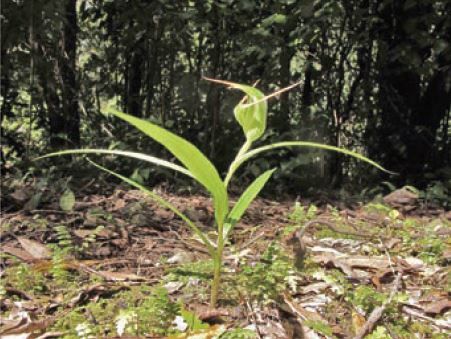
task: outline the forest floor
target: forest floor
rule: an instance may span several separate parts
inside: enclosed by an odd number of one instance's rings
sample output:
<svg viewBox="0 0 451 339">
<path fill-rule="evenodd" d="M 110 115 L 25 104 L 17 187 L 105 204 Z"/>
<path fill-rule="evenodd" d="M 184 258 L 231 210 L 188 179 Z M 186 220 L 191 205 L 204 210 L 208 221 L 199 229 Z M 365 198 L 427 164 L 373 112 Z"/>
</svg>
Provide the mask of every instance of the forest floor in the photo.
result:
<svg viewBox="0 0 451 339">
<path fill-rule="evenodd" d="M 425 207 L 420 201 L 396 194 L 380 202 L 375 202 L 352 209 L 292 201 L 279 202 L 261 199 L 255 201 L 235 229 L 224 256 L 224 263 L 218 308 L 209 308 L 209 291 L 213 265 L 207 252 L 182 221 L 171 212 L 161 208 L 138 191 L 117 189 L 110 195 L 91 194 L 78 197 L 70 211 L 62 211 L 57 200 L 44 205 L 3 211 L 2 222 L 0 309 L 0 338 L 94 338 L 99 337 L 208 338 L 449 338 L 451 331 L 450 269 L 451 214 L 439 208 Z M 214 235 L 211 204 L 208 199 L 199 195 L 179 196 L 160 191 L 162 195 L 204 227 L 204 231 Z M 25 194 L 17 191 L 11 194 L 17 201 Z"/>
</svg>

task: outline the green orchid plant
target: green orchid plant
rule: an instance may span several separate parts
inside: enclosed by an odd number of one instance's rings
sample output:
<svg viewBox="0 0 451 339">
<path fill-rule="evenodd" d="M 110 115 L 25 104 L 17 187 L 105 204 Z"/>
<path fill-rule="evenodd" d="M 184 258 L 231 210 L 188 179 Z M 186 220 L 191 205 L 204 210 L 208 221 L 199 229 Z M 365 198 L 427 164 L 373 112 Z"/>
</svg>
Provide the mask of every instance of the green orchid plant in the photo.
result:
<svg viewBox="0 0 451 339">
<path fill-rule="evenodd" d="M 293 85 L 267 96 L 254 87 L 231 82 L 206 78 L 207 80 L 219 83 L 244 92 L 245 96 L 234 109 L 234 115 L 245 135 L 245 141 L 232 162 L 223 180 L 210 160 L 195 146 L 190 142 L 171 132 L 151 122 L 124 113 L 109 107 L 106 112 L 129 123 L 167 149 L 182 164 L 180 165 L 162 159 L 141 153 L 117 150 L 93 149 L 66 150 L 48 154 L 37 159 L 72 154 L 105 154 L 125 156 L 141 160 L 179 172 L 194 179 L 210 193 L 214 206 L 215 221 L 217 229 L 217 239 L 211 239 L 209 235 L 202 232 L 197 224 L 189 218 L 172 204 L 139 183 L 89 160 L 96 167 L 119 178 L 144 192 L 161 205 L 172 211 L 186 223 L 205 246 L 213 260 L 214 266 L 213 279 L 211 283 L 211 307 L 215 307 L 218 299 L 224 248 L 230 234 L 251 203 L 260 192 L 276 169 L 269 170 L 260 175 L 246 188 L 233 207 L 229 210 L 228 186 L 234 174 L 240 166 L 251 158 L 264 152 L 283 147 L 309 147 L 338 152 L 355 157 L 385 171 L 379 164 L 357 153 L 345 149 L 313 142 L 297 141 L 286 141 L 275 143 L 252 149 L 252 145 L 265 134 L 268 108 L 266 100 L 297 85 Z"/>
</svg>

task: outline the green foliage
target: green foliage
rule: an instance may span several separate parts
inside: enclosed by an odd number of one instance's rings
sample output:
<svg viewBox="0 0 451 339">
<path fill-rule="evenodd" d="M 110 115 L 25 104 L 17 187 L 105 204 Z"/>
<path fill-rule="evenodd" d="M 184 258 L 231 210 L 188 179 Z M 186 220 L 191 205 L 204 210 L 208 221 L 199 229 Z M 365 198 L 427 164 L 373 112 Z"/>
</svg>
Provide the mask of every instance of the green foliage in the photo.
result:
<svg viewBox="0 0 451 339">
<path fill-rule="evenodd" d="M 72 210 L 75 203 L 75 196 L 73 192 L 69 189 L 66 189 L 62 195 L 61 196 L 59 202 L 59 204 L 62 210 L 67 212 Z"/>
<path fill-rule="evenodd" d="M 318 211 L 318 208 L 314 205 L 312 204 L 307 207 L 302 206 L 298 201 L 297 203 L 296 201 L 293 212 L 289 215 L 289 220 L 297 223 L 302 224 L 311 220 L 315 217 Z"/>
<path fill-rule="evenodd" d="M 185 166 L 184 168 L 166 161 L 143 154 L 124 152 L 113 152 L 109 150 L 86 150 L 62 151 L 49 154 L 43 157 L 56 156 L 66 154 L 95 153 L 108 153 L 134 157 L 178 171 L 189 175 L 208 190 L 213 198 L 217 233 L 216 242 L 211 241 L 207 234 L 202 233 L 197 225 L 170 203 L 137 182 L 103 167 L 91 161 L 97 167 L 140 189 L 161 205 L 171 210 L 183 220 L 201 240 L 209 251 L 214 263 L 214 267 L 211 296 L 211 305 L 215 306 L 218 296 L 224 246 L 231 230 L 274 172 L 274 170 L 267 171 L 257 178 L 244 192 L 229 214 L 229 204 L 227 187 L 234 174 L 241 165 L 255 155 L 278 148 L 287 147 L 310 147 L 328 150 L 350 155 L 383 170 L 381 166 L 369 159 L 357 153 L 344 149 L 312 142 L 292 141 L 275 143 L 251 150 L 252 143 L 262 137 L 266 128 L 267 108 L 266 97 L 257 89 L 244 85 L 224 81 L 214 80 L 240 90 L 246 94 L 244 101 L 239 103 L 235 108 L 235 118 L 242 127 L 246 138 L 245 142 L 230 165 L 224 181 L 220 177 L 218 171 L 202 152 L 187 140 L 149 121 L 109 108 L 107 112 L 127 122 L 163 146 Z M 285 89 L 277 93 L 282 93 Z"/>
<path fill-rule="evenodd" d="M 418 257 L 423 260 L 429 264 L 435 264 L 439 263 L 446 247 L 444 240 L 440 238 L 435 235 L 430 235 L 414 241 L 414 245 L 413 250 L 419 252 Z"/>
<path fill-rule="evenodd" d="M 355 291 L 350 294 L 351 303 L 355 306 L 363 310 L 366 314 L 370 314 L 374 308 L 382 305 L 386 301 L 387 297 L 385 294 L 380 293 L 376 291 L 372 288 L 365 285 L 361 285 L 356 288 Z"/>
<path fill-rule="evenodd" d="M 168 269 L 168 274 L 166 275 L 165 280 L 170 281 L 178 281 L 188 283 L 190 278 L 194 278 L 206 281 L 210 281 L 213 275 L 214 265 L 213 260 L 202 260 L 196 262 L 183 264 L 175 268 Z"/>
<path fill-rule="evenodd" d="M 377 326 L 373 331 L 372 333 L 365 337 L 365 338 L 370 339 L 390 339 L 392 338 L 387 330 L 384 326 Z"/>
<path fill-rule="evenodd" d="M 110 300 L 102 299 L 95 303 L 90 303 L 85 306 L 78 307 L 68 315 L 59 319 L 53 327 L 54 330 L 63 331 L 67 331 L 67 338 L 76 338 L 80 336 L 80 333 L 89 334 L 96 337 L 101 337 L 114 334 L 144 336 L 148 335 L 159 336 L 163 336 L 177 333 L 172 324 L 176 316 L 180 315 L 180 305 L 170 300 L 166 289 L 159 287 L 152 289 L 145 287 L 133 287 L 128 291 L 118 293 Z M 86 314 L 90 314 L 90 317 L 86 318 Z"/>
<path fill-rule="evenodd" d="M 238 200 L 229 214 L 227 218 L 226 223 L 224 226 L 224 239 L 227 239 L 228 235 L 233 229 L 238 220 L 240 220 L 242 216 L 245 212 L 251 203 L 262 189 L 273 173 L 274 173 L 275 169 L 264 172 L 264 173 L 254 180 L 254 181 L 243 193 Z"/>
<path fill-rule="evenodd" d="M 430 338 L 435 339 L 446 339 L 450 336 L 449 335 L 445 333 L 437 333 L 435 329 L 432 328 L 427 324 L 420 322 L 413 322 L 410 326 L 411 333 L 416 333 L 421 336 Z"/>
<path fill-rule="evenodd" d="M 333 331 L 332 328 L 328 325 L 321 321 L 317 321 L 307 320 L 303 324 L 316 332 L 328 337 L 329 338 L 337 338 L 333 335 Z"/>
<path fill-rule="evenodd" d="M 393 209 L 385 204 L 376 202 L 371 202 L 364 206 L 364 210 L 369 213 L 373 213 L 378 214 L 385 216 L 389 216 L 391 212 L 392 214 Z"/>
<path fill-rule="evenodd" d="M 428 264 L 440 264 L 447 245 L 450 241 L 449 237 L 444 239 L 437 234 L 436 227 L 451 227 L 449 221 L 438 219 L 433 220 L 427 224 L 422 223 L 415 219 L 410 219 L 408 218 L 401 223 L 402 227 L 396 231 L 395 235 L 401 237 L 403 240 L 403 245 L 401 251 L 406 252 L 421 259 Z M 420 238 L 414 234 L 421 234 Z"/>
<path fill-rule="evenodd" d="M 288 218 L 292 224 L 283 229 L 283 233 L 285 236 L 291 233 L 300 228 L 304 227 L 304 224 L 312 219 L 316 216 L 318 210 L 316 206 L 312 204 L 307 207 L 303 206 L 298 202 L 295 202 L 293 209 L 293 211 L 289 214 Z"/>
<path fill-rule="evenodd" d="M 257 338 L 256 333 L 250 330 L 246 329 L 237 328 L 232 330 L 228 331 L 220 336 L 219 338 L 222 339 L 253 339 Z"/>
<path fill-rule="evenodd" d="M 251 264 L 244 262 L 242 267 L 242 271 L 237 278 L 238 286 L 242 289 L 242 293 L 252 299 L 264 302 L 276 301 L 284 291 L 288 291 L 291 286 L 291 280 L 295 275 L 296 271 L 289 257 L 285 254 L 285 250 L 273 242 L 263 254 L 259 262 Z"/>
<path fill-rule="evenodd" d="M 82 242 L 77 244 L 74 241 L 72 235 L 69 230 L 65 225 L 59 225 L 54 227 L 55 233 L 56 233 L 57 243 L 55 247 L 58 251 L 63 252 L 68 256 L 75 256 L 83 254 L 87 250 L 89 249 L 91 245 L 95 244 L 97 237 L 98 233 L 104 229 L 104 225 L 98 225 L 90 234 L 83 238 Z"/>
<path fill-rule="evenodd" d="M 154 140 L 162 145 L 172 153 L 186 168 L 197 181 L 201 184 L 212 194 L 215 204 L 215 215 L 218 224 L 222 224 L 228 212 L 228 200 L 226 191 L 217 170 L 198 148 L 188 141 L 170 132 L 163 128 L 149 122 L 118 111 L 113 109 L 109 109 L 108 113 L 112 114 L 121 119 L 131 124 Z"/>
<path fill-rule="evenodd" d="M 54 227 L 55 235 L 56 233 L 57 243 L 57 249 L 60 249 L 64 251 L 69 254 L 70 252 L 71 254 L 75 253 L 76 249 L 72 239 L 72 235 L 70 233 L 68 229 L 65 225 L 59 225 Z"/>
<path fill-rule="evenodd" d="M 3 283 L 4 283 L 4 281 L 3 279 L 0 283 L 0 298 L 4 298 L 5 297 L 7 292 L 6 291 L 5 287 Z"/>
<path fill-rule="evenodd" d="M 52 264 L 50 269 L 50 273 L 51 273 L 56 284 L 62 286 L 68 286 L 74 281 L 73 277 L 67 269 L 67 265 L 66 262 L 68 258 L 68 248 L 62 249 L 54 246 L 53 251 L 52 260 Z"/>
<path fill-rule="evenodd" d="M 153 291 L 150 297 L 143 300 L 142 304 L 135 309 L 137 319 L 141 320 L 138 325 L 138 329 L 137 333 L 130 333 L 137 335 L 147 333 L 159 335 L 165 335 L 169 334 L 172 323 L 180 311 L 179 305 L 170 301 L 167 290 L 162 287 L 156 287 Z M 145 319 L 144 323 L 141 321 Z"/>
<path fill-rule="evenodd" d="M 195 331 L 207 329 L 210 328 L 208 324 L 201 321 L 194 313 L 187 310 L 182 306 L 181 307 L 180 313 L 184 321 L 187 324 L 188 328 L 187 326 L 188 331 Z"/>
<path fill-rule="evenodd" d="M 16 266 L 11 267 L 6 270 L 6 272 L 8 279 L 3 281 L 20 290 L 36 292 L 42 292 L 47 290 L 47 282 L 43 273 L 33 269 L 29 265 L 21 263 Z"/>
<path fill-rule="evenodd" d="M 148 150 L 153 146 L 138 135 L 98 115 L 103 103 L 113 101 L 124 111 L 166 127 L 203 147 L 203 152 L 209 152 L 222 171 L 230 159 L 232 150 L 238 146 L 241 130 L 234 127 L 234 116 L 228 113 L 233 101 L 200 80 L 199 74 L 213 74 L 249 83 L 257 79 L 268 89 L 292 80 L 303 79 L 303 89 L 283 96 L 274 107 L 274 123 L 266 141 L 275 140 L 284 133 L 324 142 L 329 139 L 353 149 L 363 149 L 398 168 L 405 168 L 412 174 L 424 176 L 417 168 L 430 170 L 446 164 L 449 149 L 447 124 L 449 103 L 448 79 L 449 31 L 449 8 L 446 1 L 405 1 L 396 6 L 394 1 L 384 1 L 375 11 L 372 3 L 357 1 L 209 1 L 194 5 L 191 1 L 175 4 L 170 1 L 151 2 L 136 0 L 136 6 L 128 6 L 127 2 L 100 2 L 78 1 L 75 22 L 65 20 L 68 8 L 60 1 L 45 1 L 6 1 L 2 18 L 5 29 L 4 85 L 2 94 L 4 150 L 7 163 L 14 163 L 34 152 L 44 152 L 49 143 L 54 149 L 73 140 L 71 130 L 73 119 L 79 116 L 82 142 L 107 148 L 105 134 L 127 139 L 127 143 Z M 332 171 L 324 171 L 324 158 L 312 157 L 312 165 L 304 165 L 296 184 L 314 177 L 327 188 L 334 173 L 343 171 L 354 179 L 361 173 L 371 175 L 354 164 L 337 162 Z M 238 117 L 246 132 L 254 129 L 254 122 L 258 121 L 255 137 L 262 131 L 266 116 L 252 110 L 253 98 L 235 108 Z M 72 49 L 60 48 L 62 32 L 75 34 Z M 268 161 L 268 168 L 260 168 L 260 172 L 273 167 L 275 163 L 293 157 L 290 151 Z M 58 61 L 69 57 L 77 62 L 74 70 L 59 65 Z M 429 119 L 420 119 L 426 110 L 435 111 Z M 122 170 L 130 170 L 130 162 L 124 161 L 119 164 Z M 404 89 L 406 79 L 411 79 L 411 89 Z M 68 102 L 77 104 L 75 110 L 68 109 Z M 242 90 L 255 91 L 252 87 L 241 86 Z M 292 184 L 289 168 L 285 174 Z M 73 81 L 71 72 L 80 76 Z M 419 138 L 412 137 L 412 132 L 420 134 Z M 125 145 L 114 141 L 111 146 Z M 354 184 L 362 188 L 360 180 Z M 370 34 L 376 29 L 381 34 Z"/>
<path fill-rule="evenodd" d="M 346 299 L 358 310 L 368 316 L 375 308 L 380 306 L 386 302 L 388 297 L 388 293 L 381 293 L 368 286 L 360 285 L 354 290 L 347 290 Z M 386 307 L 383 315 L 383 319 L 391 324 L 391 331 L 402 337 L 407 334 L 411 333 L 408 328 L 409 324 L 405 322 L 399 313 L 399 303 L 407 302 L 408 298 L 407 294 L 398 293 Z M 379 338 L 385 334 L 384 329 L 377 329 L 373 332 L 374 338 Z"/>
<path fill-rule="evenodd" d="M 339 270 L 335 269 L 327 271 L 327 274 L 323 269 L 319 270 L 315 269 L 314 271 L 310 273 L 311 276 L 319 280 L 322 280 L 333 285 L 334 291 L 336 295 L 345 296 L 351 293 L 351 300 L 352 298 L 352 293 L 350 292 L 353 288 L 349 282 L 344 274 Z"/>
<path fill-rule="evenodd" d="M 91 245 L 95 244 L 97 239 L 98 234 L 106 227 L 102 225 L 99 225 L 88 235 L 83 239 L 82 243 L 78 247 L 79 252 L 83 252 L 91 247 Z"/>
<path fill-rule="evenodd" d="M 434 181 L 430 182 L 424 191 L 420 191 L 419 194 L 420 198 L 424 199 L 425 203 L 430 203 L 430 202 L 439 204 L 446 208 L 451 206 L 451 179 L 447 181 Z"/>
<path fill-rule="evenodd" d="M 253 87 L 236 84 L 230 84 L 232 88 L 236 88 L 241 90 L 247 94 L 247 102 L 238 104 L 234 110 L 235 118 L 241 126 L 248 142 L 253 142 L 262 137 L 266 129 L 267 109 L 267 103 L 262 92 Z"/>
</svg>

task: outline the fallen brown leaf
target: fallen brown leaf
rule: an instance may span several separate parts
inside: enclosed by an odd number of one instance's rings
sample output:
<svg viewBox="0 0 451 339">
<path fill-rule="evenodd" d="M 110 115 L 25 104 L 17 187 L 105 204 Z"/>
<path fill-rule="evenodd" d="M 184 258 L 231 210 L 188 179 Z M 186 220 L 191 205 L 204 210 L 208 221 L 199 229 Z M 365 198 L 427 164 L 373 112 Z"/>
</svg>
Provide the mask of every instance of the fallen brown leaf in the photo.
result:
<svg viewBox="0 0 451 339">
<path fill-rule="evenodd" d="M 114 282 L 123 281 L 146 281 L 145 277 L 140 276 L 130 273 L 121 272 L 101 271 L 96 271 L 92 269 L 88 269 L 86 270 L 88 273 L 92 273 L 98 275 L 102 277 L 107 281 L 116 281 Z"/>
<path fill-rule="evenodd" d="M 364 317 L 357 312 L 356 311 L 352 311 L 352 322 L 354 333 L 356 334 L 362 329 L 366 322 L 366 321 L 365 317 Z"/>
<path fill-rule="evenodd" d="M 126 201 L 123 199 L 117 199 L 114 204 L 112 208 L 112 211 L 116 211 L 125 207 L 126 205 Z"/>
<path fill-rule="evenodd" d="M 18 258 L 23 261 L 27 262 L 31 262 L 35 261 L 35 258 L 27 252 L 23 250 L 10 246 L 6 245 L 1 248 L 0 252 L 6 253 L 14 256 Z"/>
<path fill-rule="evenodd" d="M 24 189 L 16 189 L 12 194 L 11 192 L 10 197 L 14 199 L 16 202 L 21 203 L 25 203 L 29 198 L 31 194 L 32 193 L 28 190 Z"/>
<path fill-rule="evenodd" d="M 424 307 L 423 308 L 423 309 L 426 314 L 433 315 L 438 315 L 450 309 L 451 309 L 451 302 L 448 298 L 439 300 L 431 303 Z"/>
<path fill-rule="evenodd" d="M 77 229 L 73 231 L 73 232 L 76 236 L 83 239 L 89 236 L 94 231 L 87 229 Z"/>
<path fill-rule="evenodd" d="M 51 259 L 52 255 L 52 251 L 47 247 L 45 245 L 33 240 L 28 239 L 24 237 L 17 237 L 18 240 L 21 245 L 24 249 L 26 251 L 35 259 Z"/>
<path fill-rule="evenodd" d="M 68 309 L 61 314 L 46 318 L 47 319 L 36 321 L 31 321 L 28 316 L 23 316 L 14 326 L 10 326 L 0 329 L 0 338 L 4 338 L 7 336 L 17 334 L 23 335 L 30 334 L 36 331 L 40 331 L 50 326 L 61 317 L 68 313 Z"/>
<path fill-rule="evenodd" d="M 418 195 L 407 188 L 405 187 L 402 188 L 394 191 L 383 198 L 384 202 L 392 206 L 409 205 L 414 204 L 419 197 Z"/>
</svg>

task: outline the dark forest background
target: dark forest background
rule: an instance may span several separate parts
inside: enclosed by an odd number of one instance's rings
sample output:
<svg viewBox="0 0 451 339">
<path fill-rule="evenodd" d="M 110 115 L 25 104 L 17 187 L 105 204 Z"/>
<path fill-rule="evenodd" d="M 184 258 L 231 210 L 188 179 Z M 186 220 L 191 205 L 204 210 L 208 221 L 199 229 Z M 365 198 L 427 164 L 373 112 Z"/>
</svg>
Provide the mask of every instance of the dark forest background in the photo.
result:
<svg viewBox="0 0 451 339">
<path fill-rule="evenodd" d="M 100 114 L 103 105 L 114 103 L 125 112 L 154 121 L 197 144 L 223 172 L 243 141 L 242 131 L 233 118 L 233 107 L 240 99 L 239 94 L 202 79 L 206 76 L 249 84 L 259 81 L 257 86 L 267 93 L 300 80 L 301 85 L 271 101 L 268 131 L 263 141 L 294 140 L 310 140 L 359 151 L 399 174 L 390 176 L 343 156 L 315 151 L 277 151 L 250 163 L 238 174 L 246 180 L 279 163 L 281 168 L 274 188 L 293 193 L 314 189 L 345 189 L 358 192 L 381 183 L 397 186 L 408 184 L 423 188 L 434 182 L 450 184 L 451 56 L 451 2 L 427 0 L 267 0 L 207 0 L 203 1 L 143 0 L 1 0 L 1 101 L 2 169 L 4 173 L 48 170 L 55 164 L 80 169 L 88 166 L 78 158 L 48 161 L 48 166 L 37 165 L 29 160 L 46 152 L 68 148 L 97 147 L 136 150 L 158 156 L 166 156 L 159 146 L 149 141 L 121 122 Z M 129 160 L 108 158 L 109 166 L 155 184 L 168 176 L 160 170 Z"/>
</svg>

